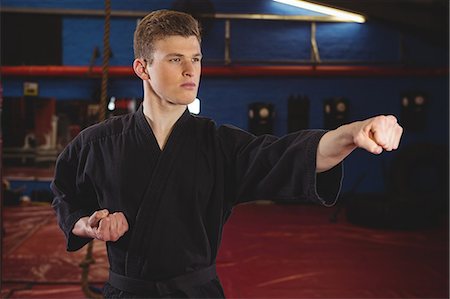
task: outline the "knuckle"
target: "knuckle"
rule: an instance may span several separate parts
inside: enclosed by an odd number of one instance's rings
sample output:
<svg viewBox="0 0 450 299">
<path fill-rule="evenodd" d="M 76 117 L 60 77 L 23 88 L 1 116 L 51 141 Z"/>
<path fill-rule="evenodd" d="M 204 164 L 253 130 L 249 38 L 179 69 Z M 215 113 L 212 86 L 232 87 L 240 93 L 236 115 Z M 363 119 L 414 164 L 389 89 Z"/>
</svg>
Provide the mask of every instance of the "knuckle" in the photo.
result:
<svg viewBox="0 0 450 299">
<path fill-rule="evenodd" d="M 376 117 L 375 120 L 380 121 L 384 121 L 388 118 L 387 117 L 386 115 L 380 115 Z"/>
<path fill-rule="evenodd" d="M 388 115 L 387 118 L 388 120 L 394 123 L 398 122 L 397 121 L 397 118 L 393 115 Z"/>
<path fill-rule="evenodd" d="M 101 240 L 103 240 L 103 234 L 100 232 L 96 234 L 96 239 Z"/>
</svg>

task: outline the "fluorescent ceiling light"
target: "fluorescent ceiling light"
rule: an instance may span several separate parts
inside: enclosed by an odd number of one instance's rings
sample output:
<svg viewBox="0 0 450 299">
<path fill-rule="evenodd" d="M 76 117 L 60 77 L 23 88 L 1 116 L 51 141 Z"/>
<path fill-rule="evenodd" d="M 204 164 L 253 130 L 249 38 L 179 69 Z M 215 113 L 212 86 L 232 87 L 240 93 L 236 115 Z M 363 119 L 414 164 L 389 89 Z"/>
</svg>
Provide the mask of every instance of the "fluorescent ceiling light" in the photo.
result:
<svg viewBox="0 0 450 299">
<path fill-rule="evenodd" d="M 309 10 L 337 17 L 341 19 L 359 23 L 364 23 L 366 18 L 362 15 L 330 7 L 323 5 L 312 3 L 307 1 L 297 0 L 273 0 L 273 1 L 290 5 Z"/>
</svg>

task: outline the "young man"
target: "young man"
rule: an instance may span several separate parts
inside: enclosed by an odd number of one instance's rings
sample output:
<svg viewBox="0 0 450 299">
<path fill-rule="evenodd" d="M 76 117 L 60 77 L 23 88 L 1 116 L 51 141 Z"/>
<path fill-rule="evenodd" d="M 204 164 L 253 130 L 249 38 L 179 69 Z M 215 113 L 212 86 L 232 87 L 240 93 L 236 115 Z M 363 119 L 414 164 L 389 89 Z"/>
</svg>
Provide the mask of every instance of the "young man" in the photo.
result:
<svg viewBox="0 0 450 299">
<path fill-rule="evenodd" d="M 256 137 L 246 132 L 230 126 L 217 127 L 212 120 L 190 115 L 186 106 L 196 98 L 200 79 L 201 65 L 200 33 L 196 20 L 184 13 L 163 10 L 150 13 L 142 20 L 135 31 L 134 41 L 135 59 L 133 65 L 134 71 L 143 82 L 144 96 L 143 103 L 137 112 L 107 120 L 84 130 L 67 147 L 58 159 L 52 188 L 55 194 L 54 205 L 59 223 L 67 238 L 67 250 L 76 251 L 93 239 L 105 241 L 110 265 L 110 278 L 104 289 L 105 297 L 117 298 L 144 297 L 208 297 L 225 297 L 215 271 L 215 262 L 224 225 L 234 205 L 257 199 L 307 199 L 327 205 L 333 204 L 340 190 L 342 175 L 341 161 L 358 146 L 376 154 L 397 149 L 402 131 L 394 116 L 380 116 L 342 126 L 333 131 L 313 130 L 302 131 L 279 138 L 272 136 Z"/>
</svg>

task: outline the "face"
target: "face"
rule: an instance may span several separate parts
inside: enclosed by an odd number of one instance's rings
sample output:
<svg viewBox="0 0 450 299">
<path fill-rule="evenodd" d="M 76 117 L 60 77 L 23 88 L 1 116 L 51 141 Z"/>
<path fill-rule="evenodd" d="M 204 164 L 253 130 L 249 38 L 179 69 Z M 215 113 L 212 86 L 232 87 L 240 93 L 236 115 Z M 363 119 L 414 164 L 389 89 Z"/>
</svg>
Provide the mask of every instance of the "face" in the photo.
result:
<svg viewBox="0 0 450 299">
<path fill-rule="evenodd" d="M 157 40 L 154 44 L 153 60 L 147 62 L 147 70 L 149 77 L 149 83 L 157 97 L 170 104 L 181 105 L 188 105 L 196 98 L 199 85 L 201 70 L 201 60 L 202 56 L 199 42 L 195 36 L 186 37 L 178 36 L 171 36 L 161 40 Z"/>
</svg>

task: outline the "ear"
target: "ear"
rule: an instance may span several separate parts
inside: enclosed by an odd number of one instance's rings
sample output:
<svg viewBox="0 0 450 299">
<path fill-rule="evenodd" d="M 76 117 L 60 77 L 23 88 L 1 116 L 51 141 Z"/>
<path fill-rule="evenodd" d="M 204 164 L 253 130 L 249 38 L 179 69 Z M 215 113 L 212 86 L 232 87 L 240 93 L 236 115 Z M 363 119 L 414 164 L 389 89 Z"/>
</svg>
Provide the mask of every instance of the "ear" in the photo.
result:
<svg viewBox="0 0 450 299">
<path fill-rule="evenodd" d="M 137 76 L 143 80 L 147 80 L 150 79 L 150 78 L 147 72 L 146 67 L 147 63 L 142 59 L 138 59 L 140 58 L 134 60 L 133 65 L 134 72 L 138 75 Z"/>
</svg>

